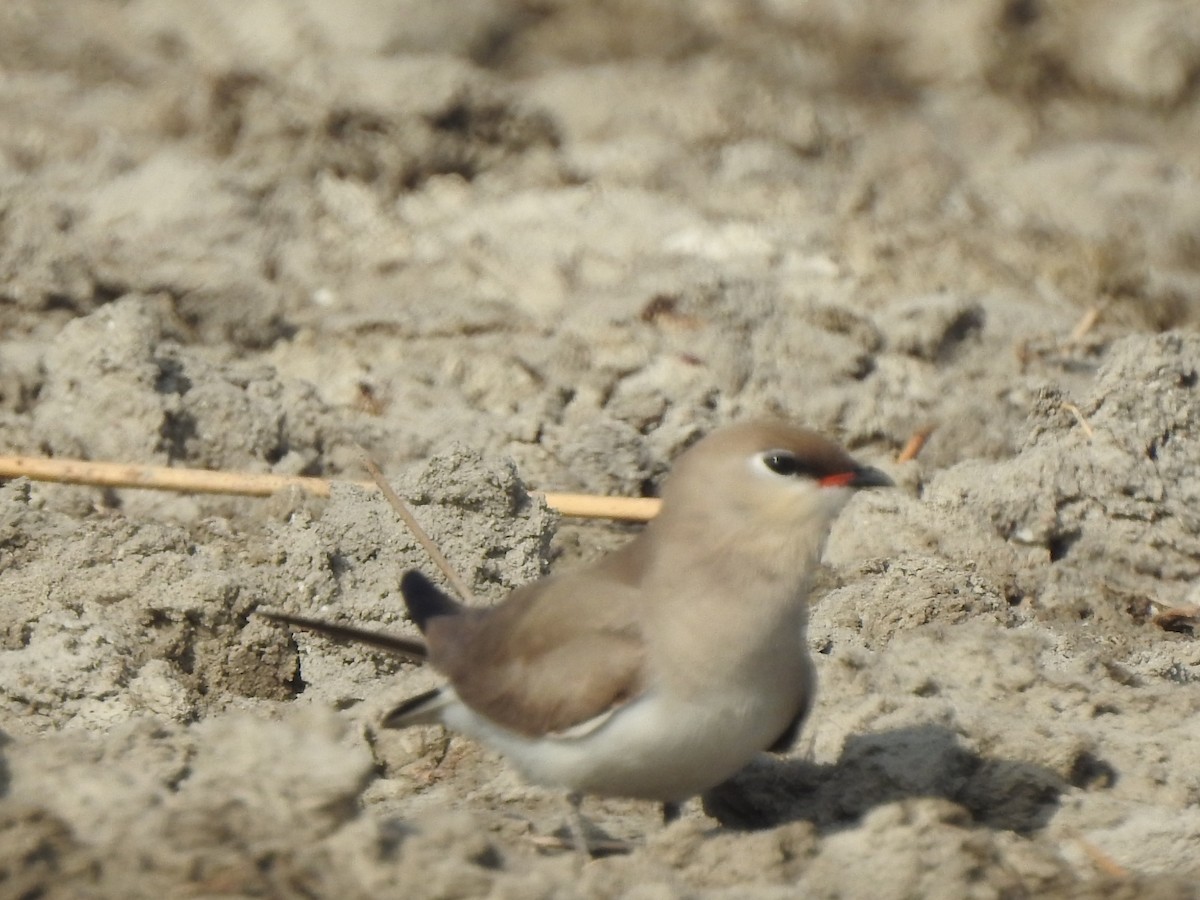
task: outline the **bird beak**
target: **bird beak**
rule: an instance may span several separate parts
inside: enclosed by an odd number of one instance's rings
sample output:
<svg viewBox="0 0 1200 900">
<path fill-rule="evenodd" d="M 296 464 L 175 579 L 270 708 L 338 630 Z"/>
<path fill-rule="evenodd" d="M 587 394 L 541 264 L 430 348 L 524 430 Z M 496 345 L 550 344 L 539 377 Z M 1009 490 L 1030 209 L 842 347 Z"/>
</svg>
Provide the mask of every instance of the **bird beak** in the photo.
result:
<svg viewBox="0 0 1200 900">
<path fill-rule="evenodd" d="M 824 487 L 846 487 L 857 489 L 876 487 L 887 487 L 894 486 L 893 480 L 881 470 L 868 466 L 858 466 L 850 471 L 827 476 L 821 479 L 819 483 Z"/>
</svg>

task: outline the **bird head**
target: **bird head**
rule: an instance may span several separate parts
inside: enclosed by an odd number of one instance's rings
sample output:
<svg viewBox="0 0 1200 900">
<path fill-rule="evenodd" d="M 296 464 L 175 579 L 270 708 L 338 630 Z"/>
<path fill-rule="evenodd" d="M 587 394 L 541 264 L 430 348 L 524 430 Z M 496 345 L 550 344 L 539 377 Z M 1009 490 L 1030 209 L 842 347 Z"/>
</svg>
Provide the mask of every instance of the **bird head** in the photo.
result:
<svg viewBox="0 0 1200 900">
<path fill-rule="evenodd" d="M 892 485 L 891 479 L 878 469 L 858 463 L 839 445 L 811 431 L 780 423 L 750 422 L 719 429 L 690 448 L 677 461 L 663 490 L 663 517 L 678 522 L 693 521 L 730 535 L 742 535 L 771 545 L 795 541 L 821 546 L 834 519 L 857 489 Z"/>
</svg>

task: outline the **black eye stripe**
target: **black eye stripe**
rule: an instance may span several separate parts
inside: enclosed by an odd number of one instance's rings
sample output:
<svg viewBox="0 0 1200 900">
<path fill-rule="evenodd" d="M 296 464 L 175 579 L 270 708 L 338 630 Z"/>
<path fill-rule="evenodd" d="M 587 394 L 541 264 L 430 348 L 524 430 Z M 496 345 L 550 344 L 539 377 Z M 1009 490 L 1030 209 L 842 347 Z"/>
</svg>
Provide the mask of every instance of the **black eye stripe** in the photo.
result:
<svg viewBox="0 0 1200 900">
<path fill-rule="evenodd" d="M 776 451 L 768 451 L 762 455 L 763 464 L 771 471 L 786 477 L 796 477 L 815 478 L 817 474 L 814 468 L 800 459 L 792 452 L 775 450 Z"/>
</svg>

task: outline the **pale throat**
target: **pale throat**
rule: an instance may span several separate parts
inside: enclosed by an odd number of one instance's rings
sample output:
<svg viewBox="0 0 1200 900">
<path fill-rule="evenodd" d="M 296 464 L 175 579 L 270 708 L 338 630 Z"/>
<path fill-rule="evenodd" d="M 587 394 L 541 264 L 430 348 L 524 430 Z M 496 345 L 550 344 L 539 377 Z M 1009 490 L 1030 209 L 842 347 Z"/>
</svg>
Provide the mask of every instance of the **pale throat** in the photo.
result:
<svg viewBox="0 0 1200 900">
<path fill-rule="evenodd" d="M 661 627 L 651 626 L 649 632 L 656 635 L 657 652 L 674 661 L 670 680 L 685 692 L 691 683 L 708 682 L 715 670 L 724 672 L 727 678 L 740 681 L 793 676 L 807 654 L 804 637 L 812 575 L 823 548 L 827 529 L 783 529 L 757 532 L 748 543 L 743 535 L 731 534 L 715 544 L 693 545 L 657 571 L 654 576 L 690 586 L 686 591 L 671 593 L 671 602 L 655 606 L 654 614 L 661 618 Z"/>
</svg>

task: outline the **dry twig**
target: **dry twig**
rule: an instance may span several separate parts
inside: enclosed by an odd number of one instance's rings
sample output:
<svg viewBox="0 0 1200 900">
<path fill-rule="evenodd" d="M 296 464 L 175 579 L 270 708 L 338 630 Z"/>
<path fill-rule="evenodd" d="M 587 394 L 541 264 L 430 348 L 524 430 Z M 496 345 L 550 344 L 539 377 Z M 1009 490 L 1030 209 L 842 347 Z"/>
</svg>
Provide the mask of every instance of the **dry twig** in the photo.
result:
<svg viewBox="0 0 1200 900">
<path fill-rule="evenodd" d="M 373 459 L 363 449 L 359 448 L 361 460 L 371 475 L 375 484 L 396 513 L 404 522 L 430 558 L 444 574 L 461 599 L 469 604 L 474 604 L 474 596 L 468 585 L 458 574 L 444 555 L 418 522 L 405 501 L 394 491 Z"/>
<path fill-rule="evenodd" d="M 1065 402 L 1061 405 L 1074 416 L 1084 431 L 1090 441 L 1095 435 L 1095 431 L 1079 408 L 1074 403 Z"/>
<path fill-rule="evenodd" d="M 1102 309 L 1098 306 L 1091 306 L 1085 312 L 1079 321 L 1071 331 L 1067 339 L 1067 343 L 1073 344 L 1079 342 L 1095 325 L 1098 320 Z"/>
<path fill-rule="evenodd" d="M 935 426 L 929 425 L 916 430 L 908 440 L 896 458 L 896 463 L 901 463 L 916 459 L 919 454 L 935 429 Z"/>
<path fill-rule="evenodd" d="M 298 487 L 316 496 L 329 497 L 333 481 L 318 478 L 257 473 L 246 473 L 27 456 L 0 456 L 0 479 L 24 477 L 39 481 L 117 488 L 127 488 L 264 497 L 291 486 Z M 588 518 L 608 518 L 632 521 L 647 521 L 657 514 L 659 501 L 652 498 L 630 498 L 561 493 L 544 493 L 547 504 L 565 516 Z M 369 490 L 376 490 L 376 483 L 368 481 L 344 481 Z"/>
<path fill-rule="evenodd" d="M 1076 836 L 1074 840 L 1089 858 L 1094 866 L 1102 873 L 1111 877 L 1121 879 L 1129 878 L 1131 873 L 1108 854 L 1094 844 L 1080 836 Z"/>
</svg>

